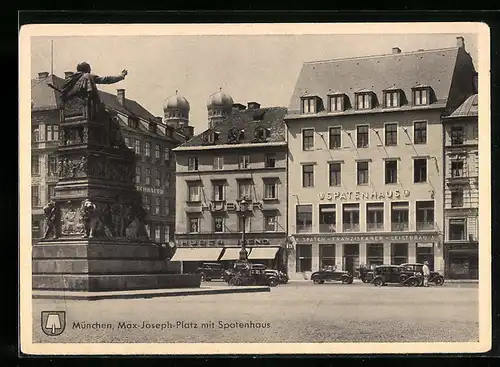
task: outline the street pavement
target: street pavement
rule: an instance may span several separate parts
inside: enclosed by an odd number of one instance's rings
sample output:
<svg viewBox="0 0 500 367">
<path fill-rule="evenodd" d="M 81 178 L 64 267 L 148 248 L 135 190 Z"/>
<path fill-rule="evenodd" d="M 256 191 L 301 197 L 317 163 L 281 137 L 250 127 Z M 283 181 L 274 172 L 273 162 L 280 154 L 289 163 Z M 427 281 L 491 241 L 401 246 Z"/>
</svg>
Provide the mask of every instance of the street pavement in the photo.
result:
<svg viewBox="0 0 500 367">
<path fill-rule="evenodd" d="M 90 301 L 33 299 L 33 342 L 74 343 L 130 343 L 137 342 L 176 343 L 244 342 L 248 343 L 285 342 L 478 342 L 478 284 L 447 284 L 425 288 L 411 288 L 395 286 L 377 287 L 357 281 L 350 285 L 333 283 L 318 285 L 302 281 L 292 281 L 288 284 L 278 286 L 265 293 L 203 295 L 142 299 L 123 299 Z M 41 329 L 40 311 L 66 311 L 67 320 L 64 332 L 58 336 L 46 336 Z M 225 285 L 220 282 L 204 283 L 215 287 Z"/>
</svg>

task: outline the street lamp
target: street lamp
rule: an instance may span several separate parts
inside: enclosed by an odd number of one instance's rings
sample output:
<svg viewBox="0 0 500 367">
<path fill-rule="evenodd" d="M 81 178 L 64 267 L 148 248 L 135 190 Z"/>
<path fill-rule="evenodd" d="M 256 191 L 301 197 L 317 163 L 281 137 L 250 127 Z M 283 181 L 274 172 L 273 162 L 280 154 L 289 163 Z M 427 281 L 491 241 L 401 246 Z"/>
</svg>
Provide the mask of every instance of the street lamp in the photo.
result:
<svg viewBox="0 0 500 367">
<path fill-rule="evenodd" d="M 244 197 L 240 202 L 240 212 L 242 219 L 242 232 L 241 245 L 241 249 L 239 253 L 239 260 L 241 261 L 245 261 L 245 263 L 248 259 L 248 253 L 245 246 L 246 244 L 245 236 L 246 218 L 246 212 L 248 209 L 248 202 L 247 202 Z"/>
</svg>

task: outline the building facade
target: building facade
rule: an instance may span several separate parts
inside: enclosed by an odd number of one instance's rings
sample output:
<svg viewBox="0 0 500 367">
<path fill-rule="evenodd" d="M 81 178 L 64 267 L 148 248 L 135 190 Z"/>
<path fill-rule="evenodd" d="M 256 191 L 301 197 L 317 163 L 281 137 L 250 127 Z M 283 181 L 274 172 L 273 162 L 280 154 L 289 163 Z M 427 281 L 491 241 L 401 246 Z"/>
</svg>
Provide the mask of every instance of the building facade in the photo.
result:
<svg viewBox="0 0 500 367">
<path fill-rule="evenodd" d="M 165 124 L 160 117 L 156 117 L 135 101 L 125 98 L 125 89 L 118 89 L 116 96 L 99 90 L 99 95 L 107 110 L 115 121 L 119 122 L 120 132 L 127 146 L 136 152 L 136 165 L 135 180 L 137 189 L 141 192 L 144 204 L 149 212 L 148 229 L 151 240 L 156 243 L 167 243 L 173 240 L 175 221 L 175 160 L 172 150 L 191 136 L 193 131 L 188 125 L 189 103 L 181 109 L 184 117 L 182 124 L 177 123 L 179 118 L 175 113 L 171 116 L 171 111 L 178 108 L 172 104 L 172 98 L 167 99 L 164 107 L 165 113 Z M 32 173 L 32 237 L 34 242 L 43 237 L 45 228 L 43 208 L 52 198 L 58 178 L 58 161 L 56 151 L 59 144 L 59 109 L 61 105 L 58 92 L 49 86 L 50 84 L 60 89 L 64 83 L 64 79 L 43 71 L 32 83 L 32 119 L 31 123 L 32 155 L 31 167 Z"/>
<path fill-rule="evenodd" d="M 478 94 L 473 94 L 462 105 L 449 116 L 443 118 L 444 133 L 444 150 L 445 180 L 444 193 L 445 207 L 444 211 L 445 215 L 444 223 L 445 233 L 444 245 L 445 267 L 445 275 L 449 278 L 457 278 L 478 279 L 479 233 L 478 219 L 479 203 L 479 189 L 478 184 L 479 168 L 478 145 Z"/>
<path fill-rule="evenodd" d="M 182 272 L 193 272 L 201 262 L 230 262 L 238 260 L 241 246 L 245 245 L 249 260 L 264 263 L 271 267 L 284 269 L 286 237 L 287 189 L 286 175 L 287 155 L 283 118 L 287 108 L 262 108 L 255 102 L 248 103 L 248 108 L 240 104 L 234 104 L 232 98 L 221 91 L 210 97 L 208 104 L 209 128 L 174 150 L 176 157 L 176 176 L 177 196 L 176 219 L 176 251 L 172 260 L 182 262 Z M 221 111 L 225 113 L 231 109 L 230 116 L 220 119 Z"/>
<path fill-rule="evenodd" d="M 397 47 L 388 55 L 305 63 L 299 75 L 286 118 L 289 151 L 288 170 L 289 193 L 288 231 L 293 248 L 288 259 L 288 272 L 291 277 L 308 277 L 312 272 L 330 265 L 354 273 L 359 264 L 374 265 L 429 261 L 431 269 L 444 271 L 443 235 L 444 231 L 444 201 L 443 128 L 440 116 L 449 114 L 463 102 L 464 97 L 474 93 L 474 68 L 470 56 L 465 50 L 463 38 L 459 38 L 457 48 L 402 53 Z"/>
</svg>

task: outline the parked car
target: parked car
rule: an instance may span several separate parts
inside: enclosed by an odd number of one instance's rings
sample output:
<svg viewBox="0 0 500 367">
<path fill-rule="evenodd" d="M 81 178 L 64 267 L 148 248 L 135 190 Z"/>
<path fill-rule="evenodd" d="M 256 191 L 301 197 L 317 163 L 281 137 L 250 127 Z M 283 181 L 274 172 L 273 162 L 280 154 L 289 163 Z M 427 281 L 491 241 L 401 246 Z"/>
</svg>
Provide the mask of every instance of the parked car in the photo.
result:
<svg viewBox="0 0 500 367">
<path fill-rule="evenodd" d="M 376 286 L 382 286 L 386 285 L 390 283 L 394 283 L 406 286 L 417 286 L 421 283 L 422 279 L 422 275 L 417 272 L 408 270 L 402 266 L 396 265 L 379 265 L 374 268 L 373 275 L 373 279 L 371 282 Z"/>
<path fill-rule="evenodd" d="M 240 263 L 236 263 L 233 269 L 224 271 L 224 278 L 228 283 L 229 285 L 238 286 L 243 286 L 266 285 L 273 287 L 277 286 L 280 282 L 277 276 L 273 273 L 266 272 L 267 266 L 260 264 L 254 264 L 247 262 Z"/>
<path fill-rule="evenodd" d="M 422 274 L 422 281 L 423 279 L 423 273 L 422 269 L 423 265 L 422 263 L 405 263 L 400 265 L 400 266 L 405 268 L 407 270 L 405 271 L 414 272 L 418 272 Z M 441 273 L 434 271 L 430 271 L 429 283 L 433 283 L 440 286 L 443 285 L 444 281 L 444 276 L 440 274 Z M 418 285 L 423 285 L 423 281 L 422 283 Z"/>
<path fill-rule="evenodd" d="M 338 271 L 332 267 L 328 267 L 316 272 L 311 275 L 311 279 L 314 284 L 322 284 L 328 281 L 340 281 L 344 284 L 353 284 L 353 275 L 346 271 Z"/>
<path fill-rule="evenodd" d="M 201 275 L 202 282 L 203 281 L 210 281 L 213 279 L 224 279 L 224 270 L 222 264 L 218 263 L 203 263 L 201 266 L 196 269 L 196 273 Z"/>
<path fill-rule="evenodd" d="M 273 269 L 268 268 L 265 264 L 255 263 L 251 265 L 253 269 L 257 269 L 264 270 L 265 273 L 269 276 L 273 276 L 277 278 L 278 278 L 280 284 L 286 284 L 289 280 L 288 275 L 284 272 Z"/>
</svg>

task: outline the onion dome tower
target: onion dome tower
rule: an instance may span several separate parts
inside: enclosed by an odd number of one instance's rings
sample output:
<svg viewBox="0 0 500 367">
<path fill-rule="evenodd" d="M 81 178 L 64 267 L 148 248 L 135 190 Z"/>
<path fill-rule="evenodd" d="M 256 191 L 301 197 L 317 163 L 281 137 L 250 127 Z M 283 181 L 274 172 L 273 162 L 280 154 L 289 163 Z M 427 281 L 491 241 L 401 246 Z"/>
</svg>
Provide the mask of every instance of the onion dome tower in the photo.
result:
<svg viewBox="0 0 500 367">
<path fill-rule="evenodd" d="M 190 105 L 186 98 L 178 94 L 176 90 L 176 94 L 171 96 L 166 99 L 163 107 L 164 111 L 164 116 L 165 124 L 173 127 L 177 129 L 185 127 L 189 125 L 189 117 Z"/>
<path fill-rule="evenodd" d="M 207 102 L 208 117 L 209 123 L 209 128 L 212 128 L 225 119 L 231 115 L 234 101 L 232 97 L 222 91 L 222 87 L 220 90 L 212 94 L 209 98 Z"/>
</svg>

